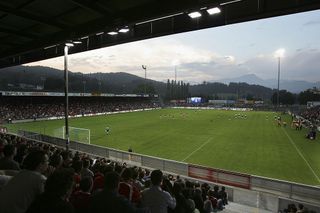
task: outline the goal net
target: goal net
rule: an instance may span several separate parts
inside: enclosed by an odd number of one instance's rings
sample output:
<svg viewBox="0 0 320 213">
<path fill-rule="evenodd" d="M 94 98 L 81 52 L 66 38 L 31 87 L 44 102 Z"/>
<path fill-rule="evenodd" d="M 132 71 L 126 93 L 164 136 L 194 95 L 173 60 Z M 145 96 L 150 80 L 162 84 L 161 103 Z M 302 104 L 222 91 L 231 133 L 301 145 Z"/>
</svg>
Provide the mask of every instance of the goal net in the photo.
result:
<svg viewBox="0 0 320 213">
<path fill-rule="evenodd" d="M 69 126 L 69 135 L 70 141 L 76 141 L 78 142 L 90 144 L 90 139 L 91 135 L 90 134 L 90 129 L 74 127 Z M 62 127 L 55 130 L 54 131 L 54 136 L 59 138 L 66 139 L 65 136 L 65 126 Z"/>
</svg>

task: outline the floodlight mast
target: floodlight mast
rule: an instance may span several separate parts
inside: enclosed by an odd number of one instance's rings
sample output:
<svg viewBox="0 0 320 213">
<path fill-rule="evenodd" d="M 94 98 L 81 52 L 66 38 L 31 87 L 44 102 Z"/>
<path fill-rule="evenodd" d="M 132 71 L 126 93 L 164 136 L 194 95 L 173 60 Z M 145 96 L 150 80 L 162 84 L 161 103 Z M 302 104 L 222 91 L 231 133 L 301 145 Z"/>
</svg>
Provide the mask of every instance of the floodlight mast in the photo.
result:
<svg viewBox="0 0 320 213">
<path fill-rule="evenodd" d="M 144 89 L 144 94 L 146 94 L 146 83 L 147 73 L 147 69 L 146 65 L 142 65 L 142 70 L 143 68 L 145 72 L 145 76 Z"/>
<path fill-rule="evenodd" d="M 73 41 L 75 42 L 69 41 L 64 44 L 64 71 L 65 89 L 64 87 L 65 93 L 65 129 L 66 147 L 67 152 L 69 149 L 70 140 L 69 129 L 68 121 L 69 109 L 68 89 L 68 52 L 69 48 L 73 47 L 75 43 L 76 44 L 80 44 L 82 42 L 78 41 Z"/>
<path fill-rule="evenodd" d="M 67 45 L 70 43 L 66 43 L 64 49 L 64 70 L 65 90 L 65 130 L 66 148 L 67 152 L 69 149 L 70 140 L 69 133 L 68 116 L 69 112 L 68 109 L 69 105 L 68 94 L 68 51 L 71 46 Z"/>
<path fill-rule="evenodd" d="M 280 79 L 281 63 L 281 57 L 283 57 L 285 52 L 285 50 L 283 49 L 278 49 L 275 53 L 275 57 L 277 57 L 278 61 L 278 77 L 277 92 L 277 110 L 279 110 L 280 106 Z"/>
</svg>

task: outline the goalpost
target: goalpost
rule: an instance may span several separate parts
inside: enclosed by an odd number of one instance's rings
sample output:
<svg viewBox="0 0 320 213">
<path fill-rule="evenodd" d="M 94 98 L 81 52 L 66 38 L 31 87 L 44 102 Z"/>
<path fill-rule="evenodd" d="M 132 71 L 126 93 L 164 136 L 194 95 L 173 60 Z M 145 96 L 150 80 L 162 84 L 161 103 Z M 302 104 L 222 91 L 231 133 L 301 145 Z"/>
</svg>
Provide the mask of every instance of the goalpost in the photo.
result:
<svg viewBox="0 0 320 213">
<path fill-rule="evenodd" d="M 82 128 L 75 127 L 69 126 L 69 135 L 70 141 L 76 141 L 78 142 L 90 144 L 91 133 L 90 129 Z M 59 128 L 54 131 L 54 136 L 59 138 L 66 139 L 65 136 L 65 126 Z"/>
</svg>

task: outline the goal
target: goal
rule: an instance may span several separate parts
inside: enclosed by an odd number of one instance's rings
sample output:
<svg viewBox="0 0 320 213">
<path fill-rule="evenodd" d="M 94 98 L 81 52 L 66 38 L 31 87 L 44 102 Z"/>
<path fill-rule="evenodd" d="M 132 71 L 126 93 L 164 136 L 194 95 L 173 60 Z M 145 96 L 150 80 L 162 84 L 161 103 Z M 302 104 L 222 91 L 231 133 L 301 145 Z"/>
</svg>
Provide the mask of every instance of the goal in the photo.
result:
<svg viewBox="0 0 320 213">
<path fill-rule="evenodd" d="M 90 144 L 90 140 L 91 134 L 90 129 L 82 128 L 75 127 L 69 126 L 69 135 L 70 141 L 74 141 L 84 143 Z M 54 131 L 54 136 L 59 138 L 66 139 L 65 136 L 65 126 L 59 128 Z"/>
</svg>

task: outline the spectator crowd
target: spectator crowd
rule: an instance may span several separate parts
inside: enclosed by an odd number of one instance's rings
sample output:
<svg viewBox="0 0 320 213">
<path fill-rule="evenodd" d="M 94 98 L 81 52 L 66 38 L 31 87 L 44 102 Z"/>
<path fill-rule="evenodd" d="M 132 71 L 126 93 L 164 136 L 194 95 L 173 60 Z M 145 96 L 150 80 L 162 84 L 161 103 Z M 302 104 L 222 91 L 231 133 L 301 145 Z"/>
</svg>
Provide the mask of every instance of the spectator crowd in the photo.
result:
<svg viewBox="0 0 320 213">
<path fill-rule="evenodd" d="M 304 110 L 306 111 L 301 112 L 300 115 L 314 125 L 319 125 L 320 123 L 320 106 L 316 106 L 311 108 Z"/>
<path fill-rule="evenodd" d="M 118 212 L 124 213 L 129 212 L 168 213 L 209 213 L 223 210 L 228 203 L 228 197 L 224 187 L 215 186 L 211 187 L 207 183 L 202 184 L 183 179 L 178 176 L 168 175 L 159 170 L 152 171 L 138 167 L 130 167 L 125 163 L 121 164 L 104 158 L 94 158 L 84 153 L 67 151 L 61 148 L 48 144 L 32 141 L 18 136 L 0 133 L 0 205 L 2 213 L 43 212 L 60 212 L 65 213 L 72 212 L 81 213 L 92 212 L 96 213 L 103 212 Z"/>
<path fill-rule="evenodd" d="M 38 100 L 33 102 L 29 100 L 21 99 L 21 101 L 8 101 L 8 99 L 4 100 L 0 100 L 0 120 L 9 122 L 13 120 L 18 120 L 33 119 L 55 117 L 59 117 L 64 116 L 64 104 L 63 100 L 52 100 L 48 102 Z M 139 101 L 130 100 L 126 100 L 109 101 L 105 99 L 87 99 L 73 99 L 69 104 L 69 116 L 92 114 L 110 112 L 139 109 L 152 108 L 158 107 L 158 104 L 148 101 L 139 100 Z"/>
</svg>

